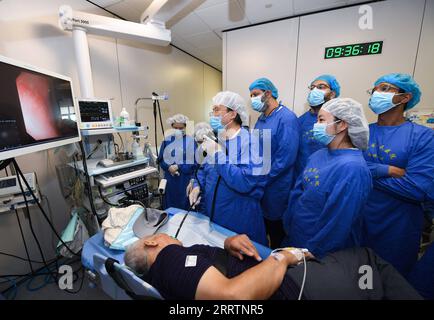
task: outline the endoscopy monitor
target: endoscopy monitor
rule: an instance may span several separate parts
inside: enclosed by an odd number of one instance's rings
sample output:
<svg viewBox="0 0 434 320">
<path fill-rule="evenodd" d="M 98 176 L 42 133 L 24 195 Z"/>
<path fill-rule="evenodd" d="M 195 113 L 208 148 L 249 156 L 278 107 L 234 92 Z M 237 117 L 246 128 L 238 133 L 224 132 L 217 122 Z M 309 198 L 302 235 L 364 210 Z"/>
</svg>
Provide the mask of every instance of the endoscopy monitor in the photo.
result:
<svg viewBox="0 0 434 320">
<path fill-rule="evenodd" d="M 71 79 L 67 77 L 27 65 L 2 56 L 0 56 L 0 160 L 7 159 L 80 141 L 80 133 L 78 123 L 77 109 L 75 105 Z"/>
</svg>

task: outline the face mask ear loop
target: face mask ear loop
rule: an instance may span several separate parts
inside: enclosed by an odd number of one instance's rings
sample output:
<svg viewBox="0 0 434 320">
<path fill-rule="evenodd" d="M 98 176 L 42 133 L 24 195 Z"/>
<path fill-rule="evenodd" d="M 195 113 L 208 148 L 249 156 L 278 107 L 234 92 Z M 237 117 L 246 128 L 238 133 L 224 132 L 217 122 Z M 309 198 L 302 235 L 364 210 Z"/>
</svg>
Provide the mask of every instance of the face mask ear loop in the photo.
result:
<svg viewBox="0 0 434 320">
<path fill-rule="evenodd" d="M 340 119 L 338 120 L 337 120 L 333 122 L 330 124 L 327 125 L 336 124 L 343 121 Z M 344 131 L 342 131 L 334 134 L 335 136 L 342 132 Z"/>
<path fill-rule="evenodd" d="M 224 129 L 226 130 L 227 126 L 229 126 L 234 120 L 233 118 L 228 124 L 224 125 Z M 228 114 L 229 114 L 230 111 L 228 112 L 220 118 L 222 119 L 220 120 L 223 120 L 223 117 Z M 233 111 L 232 108 L 231 111 Z"/>
</svg>

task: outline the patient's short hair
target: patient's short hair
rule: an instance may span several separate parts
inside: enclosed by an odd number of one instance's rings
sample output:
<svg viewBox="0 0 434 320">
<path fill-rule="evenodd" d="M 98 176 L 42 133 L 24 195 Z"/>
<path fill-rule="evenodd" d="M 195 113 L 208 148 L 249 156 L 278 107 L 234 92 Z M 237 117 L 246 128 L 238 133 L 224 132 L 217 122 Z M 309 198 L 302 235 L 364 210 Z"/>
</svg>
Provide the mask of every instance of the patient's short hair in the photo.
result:
<svg viewBox="0 0 434 320">
<path fill-rule="evenodd" d="M 125 253 L 124 260 L 125 265 L 132 269 L 135 272 L 140 275 L 144 275 L 148 273 L 149 269 L 149 264 L 148 264 L 146 248 L 144 247 L 143 242 L 139 240 L 128 246 Z"/>
</svg>

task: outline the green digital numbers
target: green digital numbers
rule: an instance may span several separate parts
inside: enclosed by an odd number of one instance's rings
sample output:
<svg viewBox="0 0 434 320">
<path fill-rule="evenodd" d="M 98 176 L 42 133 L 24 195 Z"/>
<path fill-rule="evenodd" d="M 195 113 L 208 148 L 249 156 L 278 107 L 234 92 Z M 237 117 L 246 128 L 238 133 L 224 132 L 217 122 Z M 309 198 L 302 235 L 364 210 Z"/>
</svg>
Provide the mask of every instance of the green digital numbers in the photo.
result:
<svg viewBox="0 0 434 320">
<path fill-rule="evenodd" d="M 352 55 L 354 56 L 359 55 L 360 51 L 360 45 L 354 45 L 352 49 Z"/>
<path fill-rule="evenodd" d="M 333 48 L 328 48 L 326 51 L 326 59 L 333 58 L 335 49 Z"/>
<path fill-rule="evenodd" d="M 382 53 L 383 41 L 376 41 L 378 42 L 363 43 L 357 44 L 345 45 L 330 47 L 326 47 L 324 57 L 325 59 L 329 59 L 347 57 L 367 55 L 373 55 Z"/>
</svg>

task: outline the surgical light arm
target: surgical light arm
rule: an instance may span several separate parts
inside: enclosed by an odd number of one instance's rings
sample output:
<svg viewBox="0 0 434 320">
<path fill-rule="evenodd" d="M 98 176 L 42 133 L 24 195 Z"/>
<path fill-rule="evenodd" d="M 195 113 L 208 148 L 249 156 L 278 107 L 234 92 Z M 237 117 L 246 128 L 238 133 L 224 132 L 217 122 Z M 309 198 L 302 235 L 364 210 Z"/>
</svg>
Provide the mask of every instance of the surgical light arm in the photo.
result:
<svg viewBox="0 0 434 320">
<path fill-rule="evenodd" d="M 104 36 L 133 40 L 161 46 L 166 46 L 170 44 L 171 40 L 171 31 L 165 28 L 155 24 L 141 24 L 122 20 L 73 10 L 70 6 L 61 6 L 59 10 L 59 24 L 62 29 L 66 31 L 72 31 L 77 28 L 82 29 L 88 33 Z"/>
</svg>

